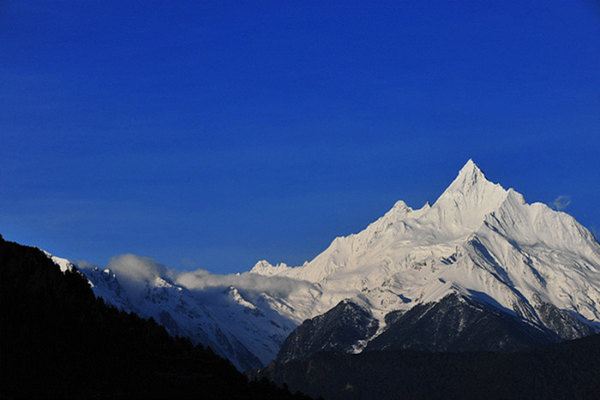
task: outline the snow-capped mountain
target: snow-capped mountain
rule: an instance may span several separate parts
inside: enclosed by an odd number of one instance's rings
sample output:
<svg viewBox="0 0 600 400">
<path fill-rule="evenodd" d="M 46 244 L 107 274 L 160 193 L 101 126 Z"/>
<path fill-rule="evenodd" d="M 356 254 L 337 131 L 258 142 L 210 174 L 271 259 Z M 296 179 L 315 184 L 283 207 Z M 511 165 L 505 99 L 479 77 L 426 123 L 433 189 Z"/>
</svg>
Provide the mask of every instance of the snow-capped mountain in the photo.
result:
<svg viewBox="0 0 600 400">
<path fill-rule="evenodd" d="M 164 326 L 172 335 L 187 337 L 194 343 L 209 346 L 217 353 L 228 359 L 241 371 L 258 368 L 266 364 L 274 358 L 287 335 L 310 314 L 310 306 L 320 294 L 318 287 L 309 283 L 278 277 L 266 278 L 256 274 L 213 275 L 203 270 L 184 273 L 168 269 L 146 258 L 130 255 L 117 256 L 103 269 L 89 265 L 77 265 L 66 259 L 44 252 L 63 272 L 75 268 L 86 277 L 95 295 L 119 309 L 153 319 Z"/>
<path fill-rule="evenodd" d="M 414 210 L 399 200 L 391 210 L 360 233 L 335 239 L 325 251 L 301 267 L 271 266 L 263 262 L 256 265 L 251 272 L 268 276 L 283 276 L 312 282 L 322 290 L 322 296 L 314 303 L 314 315 L 323 314 L 347 298 L 369 311 L 380 327 L 375 334 L 355 344 L 359 351 L 388 328 L 386 316 L 398 311 L 406 312 L 421 304 L 433 304 L 455 294 L 462 298 L 475 300 L 503 313 L 509 314 L 533 326 L 549 330 L 562 339 L 578 337 L 600 327 L 600 246 L 591 233 L 566 213 L 553 210 L 541 203 L 527 204 L 521 194 L 488 181 L 473 161 L 469 160 L 452 183 L 433 204 Z"/>
<path fill-rule="evenodd" d="M 286 302 L 290 299 L 300 302 L 301 297 L 306 295 L 310 296 L 315 290 L 306 290 L 297 294 L 292 292 L 287 296 L 272 294 L 267 290 L 260 292 L 253 290 L 219 285 L 199 288 L 195 288 L 186 274 L 180 274 L 170 271 L 157 271 L 150 267 L 144 275 L 137 275 L 133 279 L 122 272 L 108 268 L 102 269 L 97 268 L 80 268 L 81 272 L 86 276 L 95 294 L 118 308 L 154 319 L 165 327 L 172 335 L 187 337 L 193 342 L 209 346 L 220 355 L 230 360 L 236 367 L 242 371 L 259 367 L 273 359 L 284 339 L 301 321 L 295 319 L 290 315 L 293 310 Z M 133 256 L 123 256 L 134 262 L 140 261 Z"/>
<path fill-rule="evenodd" d="M 383 216 L 357 234 L 336 238 L 326 250 L 311 261 L 297 268 L 260 261 L 248 273 L 225 276 L 212 275 L 205 272 L 179 273 L 127 258 L 107 269 L 81 268 L 96 294 L 117 307 L 156 319 L 173 334 L 187 336 L 196 342 L 208 345 L 242 369 L 258 367 L 274 359 L 283 343 L 289 354 L 328 348 L 356 352 L 375 347 L 397 346 L 394 340 L 400 337 L 409 342 L 406 331 L 392 335 L 401 321 L 430 320 L 438 324 L 445 319 L 438 317 L 449 310 L 460 311 L 446 330 L 473 332 L 475 325 L 465 328 L 466 320 L 479 324 L 488 323 L 505 333 L 502 349 L 529 343 L 537 334 L 565 339 L 586 335 L 600 327 L 600 245 L 589 231 L 566 213 L 553 210 L 541 203 L 527 204 L 521 194 L 489 181 L 471 159 L 434 204 L 413 209 L 400 200 Z M 312 318 L 311 323 L 294 331 L 302 322 Z"/>
</svg>

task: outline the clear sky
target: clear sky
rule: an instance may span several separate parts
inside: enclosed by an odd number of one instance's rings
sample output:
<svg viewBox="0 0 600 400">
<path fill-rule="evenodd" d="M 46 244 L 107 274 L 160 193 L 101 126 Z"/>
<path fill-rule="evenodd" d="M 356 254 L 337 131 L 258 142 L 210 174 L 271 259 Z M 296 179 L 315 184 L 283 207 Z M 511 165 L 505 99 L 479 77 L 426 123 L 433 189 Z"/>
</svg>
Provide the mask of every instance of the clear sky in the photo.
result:
<svg viewBox="0 0 600 400">
<path fill-rule="evenodd" d="M 316 256 L 336 236 L 357 232 L 401 199 L 415 208 L 435 200 L 469 157 L 474 159 L 490 179 L 521 191 L 528 201 L 559 202 L 564 209 L 598 234 L 600 230 L 600 5 L 594 0 L 465 2 L 431 1 L 356 2 L 288 1 L 267 2 L 149 1 L 36 1 L 4 0 L 0 4 L 0 231 L 7 239 L 40 246 L 60 256 L 102 264 L 116 254 L 128 252 L 149 256 L 177 268 L 204 267 L 216 273 L 247 270 L 260 258 L 297 264 Z"/>
</svg>

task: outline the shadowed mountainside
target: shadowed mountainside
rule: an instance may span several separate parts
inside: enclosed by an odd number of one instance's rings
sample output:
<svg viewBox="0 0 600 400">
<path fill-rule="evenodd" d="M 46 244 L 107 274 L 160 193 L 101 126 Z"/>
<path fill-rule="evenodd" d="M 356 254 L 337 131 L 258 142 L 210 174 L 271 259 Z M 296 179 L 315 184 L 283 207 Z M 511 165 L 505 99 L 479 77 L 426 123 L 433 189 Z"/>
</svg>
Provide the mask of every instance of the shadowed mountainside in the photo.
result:
<svg viewBox="0 0 600 400">
<path fill-rule="evenodd" d="M 323 396 L 326 400 L 349 399 L 428 399 L 577 399 L 597 399 L 600 392 L 600 334 L 524 352 L 483 352 L 437 353 L 409 351 L 367 351 L 360 354 L 348 354 L 337 352 L 321 352 L 304 359 L 299 359 L 284 363 L 274 363 L 257 373 L 257 377 L 267 377 L 280 384 L 286 383 L 291 390 L 300 389 L 311 396 Z"/>
</svg>

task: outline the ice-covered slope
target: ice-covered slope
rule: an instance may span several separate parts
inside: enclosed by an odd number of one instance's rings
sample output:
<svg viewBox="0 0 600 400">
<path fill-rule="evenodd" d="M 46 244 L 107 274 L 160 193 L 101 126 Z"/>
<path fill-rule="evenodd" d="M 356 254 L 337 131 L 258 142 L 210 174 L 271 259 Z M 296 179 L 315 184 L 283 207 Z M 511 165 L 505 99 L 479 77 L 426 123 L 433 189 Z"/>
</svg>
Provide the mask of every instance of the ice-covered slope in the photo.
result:
<svg viewBox="0 0 600 400">
<path fill-rule="evenodd" d="M 541 203 L 527 204 L 519 193 L 488 181 L 473 161 L 469 160 L 454 180 L 433 205 L 414 210 L 400 201 L 382 217 L 359 233 L 335 239 L 329 247 L 312 261 L 300 267 L 292 268 L 283 265 L 273 267 L 264 262 L 257 264 L 251 272 L 268 276 L 286 276 L 318 284 L 323 293 L 314 306 L 314 315 L 326 312 L 344 299 L 353 298 L 365 304 L 380 322 L 380 333 L 385 327 L 384 316 L 392 311 L 410 309 L 418 304 L 435 302 L 452 293 L 473 297 L 536 324 L 551 328 L 565 338 L 578 335 L 556 321 L 557 315 L 564 319 L 575 318 L 591 325 L 600 323 L 600 246 L 591 233 L 566 213 L 555 211 Z"/>
</svg>

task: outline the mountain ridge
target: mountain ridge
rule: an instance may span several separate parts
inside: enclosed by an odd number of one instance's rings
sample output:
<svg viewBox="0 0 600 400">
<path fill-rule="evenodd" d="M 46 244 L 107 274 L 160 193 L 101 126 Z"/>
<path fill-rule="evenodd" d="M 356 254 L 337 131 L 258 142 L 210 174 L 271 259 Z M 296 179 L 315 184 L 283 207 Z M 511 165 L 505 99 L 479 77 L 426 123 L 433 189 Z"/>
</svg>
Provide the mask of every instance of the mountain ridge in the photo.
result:
<svg viewBox="0 0 600 400">
<path fill-rule="evenodd" d="M 351 347 L 357 351 L 386 330 L 390 313 L 408 311 L 419 304 L 436 303 L 452 293 L 483 301 L 489 306 L 534 326 L 549 330 L 563 339 L 575 338 L 600 328 L 600 245 L 591 233 L 568 214 L 553 210 L 541 203 L 528 204 L 519 192 L 491 182 L 473 161 L 469 160 L 435 202 L 414 210 L 400 200 L 387 212 L 360 232 L 335 239 L 323 252 L 301 266 L 291 267 L 283 263 L 273 266 L 262 259 L 247 273 L 221 277 L 201 272 L 177 274 L 143 261 L 121 260 L 125 266 L 107 273 L 92 269 L 81 269 L 91 283 L 96 294 L 112 304 L 157 319 L 173 334 L 183 334 L 196 342 L 208 344 L 242 370 L 260 367 L 274 359 L 289 334 L 304 321 L 324 314 L 346 300 L 365 307 L 377 322 L 378 329 L 369 337 Z M 117 282 L 123 282 L 128 276 L 128 268 L 142 268 L 143 279 L 136 281 L 135 289 L 105 282 L 113 273 Z"/>
</svg>

